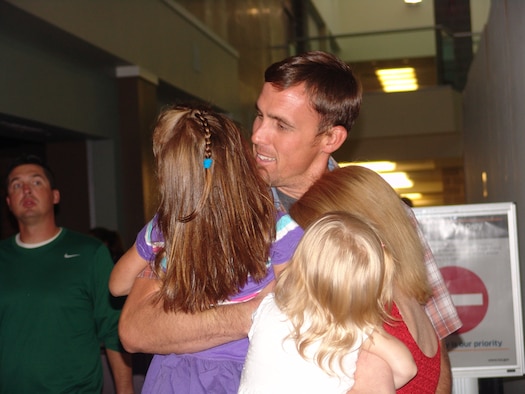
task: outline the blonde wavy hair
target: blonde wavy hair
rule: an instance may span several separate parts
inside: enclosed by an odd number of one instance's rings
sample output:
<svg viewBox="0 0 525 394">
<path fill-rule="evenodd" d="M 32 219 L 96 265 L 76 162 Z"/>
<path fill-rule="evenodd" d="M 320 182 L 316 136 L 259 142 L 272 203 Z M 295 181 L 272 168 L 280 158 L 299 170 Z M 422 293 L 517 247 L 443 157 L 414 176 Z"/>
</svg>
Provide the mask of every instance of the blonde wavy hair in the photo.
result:
<svg viewBox="0 0 525 394">
<path fill-rule="evenodd" d="M 424 248 L 418 232 L 415 218 L 390 185 L 380 175 L 362 166 L 348 166 L 324 174 L 290 209 L 291 216 L 303 227 L 308 229 L 295 254 L 290 267 L 286 268 L 278 282 L 275 291 L 276 303 L 291 320 L 294 327 L 293 336 L 300 354 L 304 357 L 306 348 L 318 340 L 322 344 L 315 356 L 316 361 L 327 373 L 332 373 L 332 362 L 340 360 L 341 349 L 349 349 L 355 344 L 358 330 L 382 330 L 383 323 L 390 323 L 394 320 L 390 314 L 395 295 L 398 291 L 424 305 L 432 294 L 424 262 Z M 354 218 L 352 222 L 339 220 L 339 231 L 334 224 L 329 237 L 322 238 L 317 227 L 328 218 L 333 218 L 333 211 L 345 212 Z M 366 234 L 370 236 L 368 254 L 364 253 L 364 245 L 359 250 L 358 241 Z M 379 274 L 378 262 L 384 254 L 383 273 Z M 382 251 L 378 249 L 377 239 L 380 239 Z M 317 277 L 312 273 L 315 268 L 319 270 Z M 341 264 L 342 258 L 352 264 Z M 370 233 L 375 235 L 376 239 L 373 243 Z M 335 264 L 340 268 L 344 267 L 347 271 L 336 269 Z M 322 286 L 319 276 L 324 274 Z"/>
<path fill-rule="evenodd" d="M 374 330 L 380 328 L 384 319 L 388 316 L 382 296 L 386 271 L 389 260 L 385 258 L 382 242 L 366 220 L 355 215 L 345 212 L 331 212 L 323 215 L 308 227 L 290 262 L 281 275 L 275 289 L 275 300 L 280 309 L 289 317 L 294 329 L 290 336 L 295 340 L 297 348 L 302 357 L 308 359 L 306 349 L 313 344 L 320 344 L 314 355 L 315 362 L 329 374 L 333 374 L 333 364 L 337 361 L 342 370 L 341 349 L 350 350 L 361 336 L 361 331 L 370 334 Z"/>
<path fill-rule="evenodd" d="M 428 300 L 432 293 L 427 277 L 426 267 L 424 263 L 424 250 L 422 241 L 418 233 L 416 220 L 414 216 L 410 214 L 409 209 L 401 200 L 393 188 L 377 173 L 364 167 L 351 165 L 324 174 L 290 209 L 291 216 L 302 226 L 307 226 L 323 214 L 330 211 L 344 211 L 365 217 L 384 243 L 384 248 L 392 257 L 393 264 L 386 274 L 386 284 L 384 291 L 383 300 L 388 303 L 393 302 L 393 291 L 394 287 L 407 296 L 415 298 L 423 306 Z"/>
<path fill-rule="evenodd" d="M 271 243 L 275 237 L 275 208 L 268 186 L 259 175 L 253 155 L 239 128 L 232 120 L 205 107 L 189 106 L 172 106 L 162 111 L 157 120 L 153 135 L 153 144 L 160 195 L 160 203 L 157 213 L 159 226 L 165 240 L 164 248 L 156 257 L 154 269 L 163 282 L 157 301 L 163 300 L 165 310 L 192 312 L 205 310 L 237 293 L 247 282 L 249 275 L 256 281 L 262 279 L 267 273 L 266 264 Z M 162 263 L 164 257 L 166 261 L 165 272 Z"/>
</svg>

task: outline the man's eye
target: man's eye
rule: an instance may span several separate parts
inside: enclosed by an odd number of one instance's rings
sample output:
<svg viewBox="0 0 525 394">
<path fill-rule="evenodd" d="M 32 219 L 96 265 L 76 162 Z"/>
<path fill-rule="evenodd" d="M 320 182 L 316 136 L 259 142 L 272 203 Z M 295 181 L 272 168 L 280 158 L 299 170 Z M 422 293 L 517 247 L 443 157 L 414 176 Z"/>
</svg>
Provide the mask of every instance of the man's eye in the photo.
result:
<svg viewBox="0 0 525 394">
<path fill-rule="evenodd" d="M 12 185 L 11 183 L 11 188 L 14 190 L 16 190 L 20 188 L 21 187 L 21 183 L 13 183 Z"/>
</svg>

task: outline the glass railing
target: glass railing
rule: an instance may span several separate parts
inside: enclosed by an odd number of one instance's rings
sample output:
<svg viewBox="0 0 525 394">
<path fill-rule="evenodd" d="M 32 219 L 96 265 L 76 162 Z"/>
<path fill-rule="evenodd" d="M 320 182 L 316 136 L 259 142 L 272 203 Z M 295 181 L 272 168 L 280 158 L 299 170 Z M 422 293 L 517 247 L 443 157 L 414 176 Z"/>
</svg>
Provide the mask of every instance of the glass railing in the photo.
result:
<svg viewBox="0 0 525 394">
<path fill-rule="evenodd" d="M 287 45 L 290 54 L 308 50 L 324 50 L 334 53 L 349 63 L 378 62 L 398 61 L 404 59 L 434 59 L 435 67 L 435 80 L 437 85 L 449 85 L 460 92 L 465 86 L 468 71 L 479 42 L 480 35 L 469 32 L 463 33 L 453 33 L 440 26 L 431 26 L 418 28 L 358 33 L 320 36 L 297 39 Z"/>
<path fill-rule="evenodd" d="M 475 35 L 471 32 L 459 33 L 453 33 L 444 28 L 436 28 L 436 56 L 438 68 L 438 83 L 449 85 L 460 91 L 464 89 L 470 65 L 479 43 L 480 35 Z"/>
</svg>

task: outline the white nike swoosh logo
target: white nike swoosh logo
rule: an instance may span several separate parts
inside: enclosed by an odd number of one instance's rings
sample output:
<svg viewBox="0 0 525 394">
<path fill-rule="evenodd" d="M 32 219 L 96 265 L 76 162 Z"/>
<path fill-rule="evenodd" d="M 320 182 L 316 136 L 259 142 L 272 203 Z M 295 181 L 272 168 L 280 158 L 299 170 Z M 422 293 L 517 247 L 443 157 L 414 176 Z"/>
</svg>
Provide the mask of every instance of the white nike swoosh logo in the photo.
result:
<svg viewBox="0 0 525 394">
<path fill-rule="evenodd" d="M 64 256 L 64 258 L 71 258 L 76 257 L 81 255 L 79 254 L 71 254 L 65 253 Z"/>
</svg>

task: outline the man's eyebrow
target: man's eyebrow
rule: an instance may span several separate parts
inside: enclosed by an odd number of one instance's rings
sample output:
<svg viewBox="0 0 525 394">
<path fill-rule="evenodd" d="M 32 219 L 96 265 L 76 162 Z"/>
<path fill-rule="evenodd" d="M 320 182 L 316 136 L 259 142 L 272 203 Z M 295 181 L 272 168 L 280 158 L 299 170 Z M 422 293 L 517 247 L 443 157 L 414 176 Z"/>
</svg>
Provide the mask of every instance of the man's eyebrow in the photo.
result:
<svg viewBox="0 0 525 394">
<path fill-rule="evenodd" d="M 43 175 L 39 173 L 32 173 L 34 174 L 30 174 L 27 176 L 33 179 L 36 178 L 40 178 L 44 180 L 47 178 Z M 9 180 L 8 184 L 10 185 L 13 182 L 22 178 L 22 176 L 18 175 Z"/>
<path fill-rule="evenodd" d="M 274 115 L 269 114 L 268 117 L 275 120 L 280 123 L 281 123 L 285 125 L 289 128 L 292 129 L 296 127 L 291 123 L 285 119 L 280 116 Z"/>
<path fill-rule="evenodd" d="M 293 127 L 295 126 L 285 119 L 279 116 L 270 114 L 267 114 L 267 117 L 271 119 L 275 120 L 286 125 L 287 126 L 291 128 L 295 128 Z M 259 113 L 261 112 L 257 104 L 255 104 L 255 110 L 258 114 Z"/>
<path fill-rule="evenodd" d="M 22 177 L 18 176 L 14 176 L 14 177 L 9 179 L 8 177 L 8 183 L 10 184 L 15 181 L 20 179 Z"/>
</svg>

